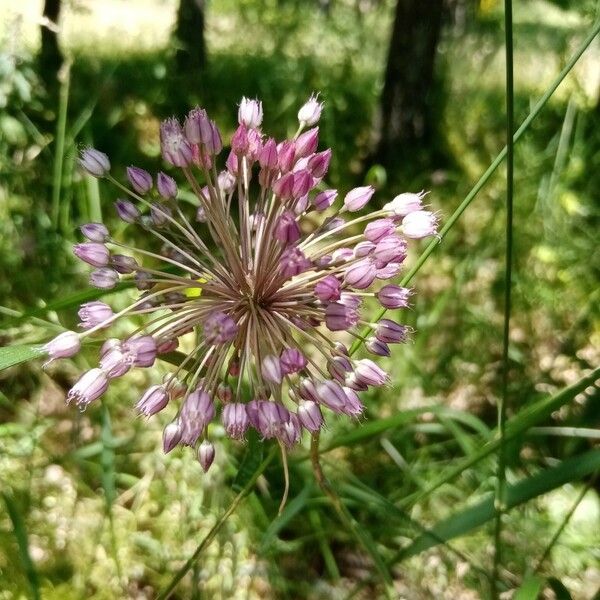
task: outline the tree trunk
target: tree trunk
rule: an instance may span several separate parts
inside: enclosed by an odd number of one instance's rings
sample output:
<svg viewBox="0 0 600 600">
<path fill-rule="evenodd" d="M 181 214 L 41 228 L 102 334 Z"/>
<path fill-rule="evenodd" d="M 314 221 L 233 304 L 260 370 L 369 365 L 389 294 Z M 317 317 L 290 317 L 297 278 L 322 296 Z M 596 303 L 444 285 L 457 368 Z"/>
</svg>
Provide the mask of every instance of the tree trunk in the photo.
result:
<svg viewBox="0 0 600 600">
<path fill-rule="evenodd" d="M 397 0 L 395 16 L 389 49 L 387 65 L 380 107 L 379 139 L 376 154 L 376 161 L 386 166 L 392 166 L 408 156 L 412 157 L 418 148 L 424 148 L 431 139 L 431 133 L 435 130 L 431 113 L 432 90 L 434 79 L 434 63 L 442 24 L 443 0 Z"/>
<path fill-rule="evenodd" d="M 56 75 L 63 61 L 63 57 L 58 44 L 57 28 L 61 7 L 61 0 L 45 0 L 43 11 L 44 22 L 41 26 L 41 45 L 39 57 L 40 74 L 42 78 L 48 85 L 52 85 L 56 84 Z"/>
<path fill-rule="evenodd" d="M 175 34 L 178 44 L 176 55 L 176 66 L 179 74 L 184 74 L 190 70 L 196 71 L 202 69 L 206 62 L 206 50 L 204 36 L 205 14 L 204 16 L 205 4 L 204 0 L 180 0 L 177 16 Z"/>
</svg>

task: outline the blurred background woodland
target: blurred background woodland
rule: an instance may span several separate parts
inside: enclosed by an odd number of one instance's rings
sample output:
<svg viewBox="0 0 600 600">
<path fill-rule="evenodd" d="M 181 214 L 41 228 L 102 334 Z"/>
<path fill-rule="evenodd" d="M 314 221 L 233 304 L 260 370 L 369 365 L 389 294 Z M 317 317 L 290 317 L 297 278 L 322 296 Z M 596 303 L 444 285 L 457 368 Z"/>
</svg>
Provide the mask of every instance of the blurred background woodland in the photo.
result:
<svg viewBox="0 0 600 600">
<path fill-rule="evenodd" d="M 368 182 L 378 188 L 373 202 L 380 206 L 402 191 L 431 190 L 427 199 L 445 222 L 505 145 L 505 108 L 503 2 L 491 0 L 0 0 L 0 346 L 41 343 L 64 328 L 76 328 L 76 310 L 88 290 L 86 270 L 71 254 L 80 223 L 103 220 L 123 233 L 111 206 L 117 195 L 107 182 L 82 176 L 76 165 L 78 147 L 87 143 L 109 154 L 116 174 L 132 163 L 155 171 L 161 166 L 158 121 L 203 105 L 229 136 L 236 126 L 237 105 L 243 95 L 264 101 L 264 129 L 275 136 L 294 135 L 297 110 L 314 91 L 326 105 L 320 125 L 321 146 L 334 149 L 329 182 L 343 192 Z M 364 535 L 363 543 L 342 527 L 318 486 L 302 448 L 290 456 L 292 478 L 289 507 L 276 517 L 283 486 L 280 462 L 274 461 L 175 591 L 177 598 L 372 598 L 392 595 L 408 599 L 489 597 L 492 572 L 495 454 L 480 451 L 495 444 L 496 406 L 501 393 L 506 182 L 502 164 L 416 276 L 414 306 L 401 317 L 416 330 L 413 343 L 397 348 L 387 362 L 393 385 L 367 397 L 363 421 L 333 420 L 324 437 L 324 467 Z M 507 451 L 511 510 L 505 515 L 500 583 L 506 598 L 595 598 L 600 590 L 599 397 L 594 383 L 600 356 L 599 220 L 600 158 L 600 49 L 597 36 L 515 147 L 514 267 L 508 416 L 515 431 Z M 105 399 L 82 414 L 64 405 L 65 391 L 93 360 L 94 350 L 43 371 L 40 361 L 17 364 L 0 372 L 0 598 L 154 598 L 178 570 L 235 497 L 246 447 L 223 441 L 214 469 L 203 476 L 191 452 L 161 453 L 161 432 L 170 415 L 136 419 L 132 405 L 152 375 L 137 374 L 119 382 Z M 600 15 L 597 0 L 519 0 L 514 3 L 515 112 L 518 126 L 592 30 Z"/>
</svg>

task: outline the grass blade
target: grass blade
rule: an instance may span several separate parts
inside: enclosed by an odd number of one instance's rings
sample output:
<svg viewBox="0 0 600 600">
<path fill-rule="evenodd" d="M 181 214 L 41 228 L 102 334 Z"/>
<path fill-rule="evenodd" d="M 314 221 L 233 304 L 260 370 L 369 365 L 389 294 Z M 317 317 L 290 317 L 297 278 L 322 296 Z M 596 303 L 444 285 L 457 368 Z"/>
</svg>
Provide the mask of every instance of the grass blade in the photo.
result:
<svg viewBox="0 0 600 600">
<path fill-rule="evenodd" d="M 525 579 L 519 588 L 515 593 L 512 600 L 537 600 L 542 588 L 544 582 L 542 578 L 535 576 L 530 576 Z"/>
<path fill-rule="evenodd" d="M 0 371 L 22 363 L 26 362 L 45 356 L 45 352 L 42 350 L 40 345 L 20 345 L 16 346 L 0 347 Z"/>
</svg>

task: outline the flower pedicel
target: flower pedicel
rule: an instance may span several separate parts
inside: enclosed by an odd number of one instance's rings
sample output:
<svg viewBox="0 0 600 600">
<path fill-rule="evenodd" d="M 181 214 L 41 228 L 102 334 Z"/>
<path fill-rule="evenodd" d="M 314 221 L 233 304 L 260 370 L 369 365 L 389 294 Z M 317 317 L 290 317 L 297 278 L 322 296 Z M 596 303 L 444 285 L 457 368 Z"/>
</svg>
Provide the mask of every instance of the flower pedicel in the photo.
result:
<svg viewBox="0 0 600 600">
<path fill-rule="evenodd" d="M 135 407 L 148 417 L 179 401 L 178 417 L 165 427 L 163 441 L 165 453 L 180 445 L 196 447 L 202 469 L 208 470 L 216 452 L 208 436 L 208 424 L 219 414 L 228 437 L 242 440 L 250 427 L 288 447 L 299 442 L 303 429 L 315 434 L 324 424 L 323 409 L 357 418 L 363 411 L 357 392 L 385 384 L 389 376 L 370 359 L 354 360 L 336 335 L 359 336 L 358 328 L 369 324 L 374 331 L 364 346 L 374 357 L 390 355 L 389 344 L 406 341 L 409 329 L 388 319 L 373 324 L 362 319 L 361 306 L 364 297 L 376 297 L 385 308 L 406 308 L 411 291 L 385 281 L 400 272 L 409 239 L 436 234 L 436 216 L 423 208 L 424 193 L 400 195 L 382 209 L 352 216 L 368 204 L 375 190 L 370 185 L 352 189 L 339 201 L 337 192 L 322 184 L 331 160 L 331 150 L 318 151 L 318 127 L 303 130 L 318 123 L 323 105 L 313 96 L 299 111 L 300 128 L 295 138 L 279 142 L 262 134 L 262 103 L 244 98 L 238 110 L 239 125 L 232 138 L 230 151 L 220 172 L 216 166 L 223 147 L 220 131 L 203 109 L 193 108 L 183 123 L 171 118 L 161 124 L 160 137 L 163 160 L 178 170 L 198 201 L 191 213 L 179 201 L 176 179 L 160 171 L 155 177 L 134 165 L 127 169 L 128 187 L 112 178 L 109 158 L 97 149 L 83 149 L 79 164 L 89 175 L 110 179 L 124 194 L 114 205 L 120 219 L 145 230 L 149 248 L 131 248 L 112 238 L 103 223 L 90 223 L 80 227 L 85 241 L 74 246 L 75 255 L 91 266 L 90 285 L 109 290 L 120 281 L 129 281 L 141 291 L 137 300 L 119 313 L 100 300 L 83 304 L 79 312 L 83 333 L 63 332 L 44 346 L 50 360 L 74 356 L 85 338 L 108 328 L 121 317 L 146 315 L 145 326 L 125 339 L 108 338 L 101 347 L 98 366 L 83 374 L 66 397 L 82 409 L 106 392 L 112 379 L 126 375 L 132 368 L 152 368 L 158 355 L 176 350 L 180 337 L 196 331 L 195 345 L 174 372 L 144 392 Z"/>
</svg>

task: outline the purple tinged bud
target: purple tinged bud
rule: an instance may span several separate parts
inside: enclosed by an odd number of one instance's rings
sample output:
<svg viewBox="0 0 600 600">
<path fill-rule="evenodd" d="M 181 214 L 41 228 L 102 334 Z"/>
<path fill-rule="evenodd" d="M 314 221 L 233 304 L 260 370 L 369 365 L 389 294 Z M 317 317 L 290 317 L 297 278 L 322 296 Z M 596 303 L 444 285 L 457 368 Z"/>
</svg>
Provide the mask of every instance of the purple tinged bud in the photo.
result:
<svg viewBox="0 0 600 600">
<path fill-rule="evenodd" d="M 85 237 L 92 242 L 102 243 L 106 241 L 109 235 L 109 231 L 105 225 L 101 223 L 89 223 L 81 226 L 80 230 Z"/>
<path fill-rule="evenodd" d="M 316 284 L 314 290 L 315 294 L 321 301 L 326 302 L 339 300 L 341 293 L 341 282 L 333 275 L 327 275 Z"/>
<path fill-rule="evenodd" d="M 292 168 L 296 158 L 296 149 L 294 141 L 286 140 L 277 146 L 278 163 L 279 169 L 282 173 L 288 173 Z"/>
<path fill-rule="evenodd" d="M 382 369 L 369 359 L 363 359 L 356 362 L 355 367 L 355 374 L 358 382 L 370 386 L 380 386 L 388 382 L 389 377 Z"/>
<path fill-rule="evenodd" d="M 108 387 L 108 378 L 101 368 L 94 368 L 84 373 L 67 394 L 67 403 L 75 402 L 78 407 L 84 409 L 93 401 L 101 396 L 105 392 Z"/>
<path fill-rule="evenodd" d="M 419 193 L 403 193 L 397 196 L 390 202 L 384 205 L 384 209 L 389 211 L 398 217 L 404 217 L 410 213 L 422 210 L 423 206 L 422 201 L 426 194 L 426 192 L 421 192 Z"/>
<path fill-rule="evenodd" d="M 210 123 L 206 111 L 198 107 L 196 107 L 189 112 L 185 120 L 183 129 L 188 142 L 195 145 L 203 143 L 210 137 Z"/>
<path fill-rule="evenodd" d="M 296 159 L 302 158 L 312 154 L 316 151 L 318 145 L 319 127 L 315 127 L 301 134 L 295 141 L 295 155 Z"/>
<path fill-rule="evenodd" d="M 340 413 L 344 412 L 344 407 L 347 401 L 346 395 L 342 387 L 338 382 L 331 380 L 326 380 L 317 384 L 317 390 L 319 401 L 328 408 L 336 413 Z"/>
<path fill-rule="evenodd" d="M 333 204 L 336 199 L 338 194 L 337 190 L 333 189 L 329 189 L 319 193 L 316 196 L 313 200 L 313 204 L 317 211 L 324 211 Z"/>
<path fill-rule="evenodd" d="M 309 203 L 308 194 L 307 194 L 297 199 L 293 207 L 294 213 L 299 216 L 303 214 L 307 210 Z"/>
<path fill-rule="evenodd" d="M 297 410 L 297 415 L 303 427 L 313 434 L 319 431 L 323 424 L 323 417 L 319 405 L 315 402 L 311 400 L 301 400 Z"/>
<path fill-rule="evenodd" d="M 271 170 L 277 169 L 278 161 L 277 144 L 273 138 L 269 138 L 263 145 L 258 158 L 260 166 L 264 169 Z"/>
<path fill-rule="evenodd" d="M 118 273 L 114 270 L 110 268 L 105 267 L 93 270 L 89 279 L 90 285 L 99 289 L 113 289 L 119 279 Z"/>
<path fill-rule="evenodd" d="M 364 412 L 364 407 L 357 394 L 352 388 L 347 387 L 343 387 L 346 397 L 347 401 L 344 407 L 343 412 L 347 415 L 351 417 L 358 417 Z"/>
<path fill-rule="evenodd" d="M 314 156 L 309 159 L 307 168 L 311 172 L 312 176 L 318 179 L 322 179 L 326 174 L 328 170 L 331 159 L 332 153 L 331 149 L 326 149 L 326 150 L 315 154 Z"/>
<path fill-rule="evenodd" d="M 149 367 L 153 365 L 157 355 L 157 344 L 153 337 L 149 335 L 144 335 L 130 338 L 124 342 L 123 346 L 126 352 L 130 353 L 132 357 L 134 365 L 137 367 Z"/>
<path fill-rule="evenodd" d="M 263 118 L 263 113 L 262 102 L 243 97 L 240 103 L 238 113 L 238 123 L 242 124 L 251 129 L 255 129 L 261 126 Z"/>
<path fill-rule="evenodd" d="M 381 319 L 377 324 L 375 330 L 375 335 L 378 340 L 387 343 L 402 343 L 406 341 L 410 332 L 410 328 L 388 319 Z"/>
<path fill-rule="evenodd" d="M 139 218 L 141 213 L 137 207 L 131 202 L 127 200 L 122 199 L 118 199 L 114 204 L 118 215 L 120 219 L 128 223 L 133 223 Z"/>
<path fill-rule="evenodd" d="M 172 217 L 172 213 L 171 209 L 167 206 L 157 203 L 153 203 L 151 207 L 151 217 L 153 224 L 157 227 L 161 227 L 165 225 Z"/>
<path fill-rule="evenodd" d="M 138 290 L 146 290 L 153 286 L 151 281 L 152 275 L 145 271 L 139 271 L 139 269 L 136 273 L 134 278 L 136 286 Z"/>
<path fill-rule="evenodd" d="M 270 382 L 278 384 L 282 383 L 282 371 L 279 359 L 276 355 L 268 355 L 263 358 L 261 366 L 261 371 L 263 379 Z"/>
<path fill-rule="evenodd" d="M 136 259 L 130 256 L 117 254 L 111 256 L 110 261 L 111 266 L 120 274 L 131 274 L 139 268 L 139 264 L 137 263 Z"/>
<path fill-rule="evenodd" d="M 297 275 L 307 270 L 311 267 L 311 261 L 297 248 L 292 246 L 285 249 L 282 254 L 279 261 L 281 274 L 287 278 Z"/>
<path fill-rule="evenodd" d="M 355 244 L 357 245 L 354 248 L 353 253 L 355 258 L 362 258 L 370 255 L 375 248 L 375 244 L 367 240 Z"/>
<path fill-rule="evenodd" d="M 261 400 L 253 400 L 245 404 L 246 412 L 250 425 L 257 430 L 259 429 L 259 409 Z"/>
<path fill-rule="evenodd" d="M 388 309 L 405 308 L 409 306 L 408 301 L 412 293 L 412 289 L 403 287 L 397 285 L 389 284 L 380 289 L 376 294 L 379 301 L 383 307 Z"/>
<path fill-rule="evenodd" d="M 390 348 L 386 343 L 379 340 L 375 337 L 371 336 L 367 340 L 365 344 L 367 350 L 373 354 L 380 356 L 384 356 L 389 357 L 391 354 Z"/>
<path fill-rule="evenodd" d="M 348 211 L 353 212 L 360 210 L 367 204 L 373 195 L 375 190 L 372 186 L 365 186 L 361 187 L 355 188 L 348 192 L 344 199 L 344 206 Z"/>
<path fill-rule="evenodd" d="M 176 447 L 181 439 L 182 433 L 181 428 L 177 420 L 170 423 L 164 428 L 163 433 L 163 452 L 167 454 Z"/>
<path fill-rule="evenodd" d="M 301 231 L 294 214 L 289 211 L 285 211 L 278 219 L 275 229 L 275 238 L 286 245 L 293 244 L 299 240 L 301 236 Z"/>
<path fill-rule="evenodd" d="M 142 414 L 148 417 L 158 413 L 166 407 L 169 401 L 169 396 L 163 385 L 154 385 L 149 388 L 142 396 L 136 405 L 137 410 Z"/>
<path fill-rule="evenodd" d="M 349 285 L 357 289 L 366 289 L 372 284 L 376 276 L 377 270 L 373 262 L 370 258 L 365 258 L 351 265 L 346 269 L 344 277 L 344 282 Z"/>
<path fill-rule="evenodd" d="M 290 415 L 289 411 L 282 405 L 277 402 L 262 401 L 258 401 L 256 405 L 258 409 L 256 418 L 257 422 L 257 429 L 262 436 L 266 439 L 270 439 L 276 437 L 281 434 L 283 425 L 289 421 Z"/>
<path fill-rule="evenodd" d="M 93 148 L 86 148 L 81 151 L 78 162 L 80 167 L 90 175 L 99 178 L 106 176 L 110 170 L 111 166 L 107 154 Z"/>
<path fill-rule="evenodd" d="M 396 226 L 393 220 L 388 218 L 384 218 L 382 219 L 378 219 L 368 224 L 364 231 L 364 235 L 367 240 L 377 243 L 383 238 L 389 235 L 394 235 Z"/>
<path fill-rule="evenodd" d="M 345 223 L 345 219 L 341 217 L 335 217 L 326 222 L 325 226 L 323 227 L 323 231 L 331 231 L 338 228 L 342 227 Z M 344 250 L 350 250 L 348 249 L 341 249 Z"/>
<path fill-rule="evenodd" d="M 73 356 L 80 350 L 81 344 L 79 335 L 75 332 L 71 331 L 65 331 L 54 338 L 43 346 L 43 350 L 49 355 L 49 361 L 45 364 L 49 364 L 52 360 L 60 358 L 65 358 Z"/>
<path fill-rule="evenodd" d="M 301 435 L 301 425 L 297 415 L 293 413 L 289 413 L 288 420 L 282 423 L 281 429 L 277 437 L 289 448 L 299 442 Z"/>
<path fill-rule="evenodd" d="M 174 179 L 168 175 L 160 171 L 157 176 L 157 189 L 161 197 L 165 199 L 173 199 L 177 196 L 178 190 L 177 185 Z"/>
<path fill-rule="evenodd" d="M 348 373 L 352 371 L 352 365 L 350 361 L 347 357 L 341 356 L 334 356 L 328 363 L 328 370 L 332 377 L 340 382 L 344 382 L 346 377 Z"/>
<path fill-rule="evenodd" d="M 202 470 L 206 473 L 209 469 L 214 461 L 215 455 L 215 447 L 211 442 L 207 440 L 203 440 L 198 449 L 198 460 L 201 466 Z"/>
<path fill-rule="evenodd" d="M 157 343 L 157 354 L 164 354 L 172 352 L 176 350 L 179 344 L 178 339 L 166 339 Z"/>
<path fill-rule="evenodd" d="M 209 126 L 209 130 L 207 138 L 203 143 L 205 148 L 210 154 L 215 155 L 219 154 L 223 147 L 220 131 L 214 121 L 210 121 Z"/>
<path fill-rule="evenodd" d="M 356 373 L 352 372 L 352 373 L 348 374 L 345 382 L 346 386 L 356 391 L 365 391 L 368 389 L 368 385 L 362 381 L 358 380 Z"/>
<path fill-rule="evenodd" d="M 390 262 L 385 266 L 377 269 L 377 278 L 381 280 L 386 280 L 391 279 L 395 277 L 399 274 L 402 269 L 402 263 Z"/>
<path fill-rule="evenodd" d="M 223 406 L 222 418 L 222 422 L 228 436 L 234 439 L 242 440 L 250 423 L 246 410 L 246 405 L 242 403 L 230 403 Z"/>
<path fill-rule="evenodd" d="M 202 388 L 198 389 L 190 393 L 186 399 L 181 409 L 180 420 L 182 431 L 181 443 L 192 447 L 215 415 L 215 409 L 214 404 L 211 398 Z"/>
<path fill-rule="evenodd" d="M 221 382 L 217 387 L 216 395 L 221 402 L 226 403 L 230 403 L 233 397 L 233 393 L 231 387 L 225 383 Z"/>
<path fill-rule="evenodd" d="M 357 310 L 360 308 L 362 301 L 360 297 L 354 294 L 346 292 L 342 292 L 339 302 L 345 306 Z"/>
<path fill-rule="evenodd" d="M 288 200 L 294 197 L 294 184 L 295 178 L 294 173 L 290 172 L 283 175 L 273 183 L 272 188 L 274 194 L 283 200 Z"/>
<path fill-rule="evenodd" d="M 208 219 L 206 213 L 206 211 L 203 205 L 199 205 L 197 209 L 196 214 L 196 221 L 200 223 L 206 223 Z"/>
<path fill-rule="evenodd" d="M 399 263 L 403 262 L 406 257 L 407 244 L 403 239 L 396 235 L 390 235 L 384 237 L 378 242 L 374 251 L 373 252 L 373 257 L 382 265 L 377 265 L 381 268 L 390 262 Z"/>
<path fill-rule="evenodd" d="M 229 171 L 225 170 L 219 173 L 218 178 L 218 184 L 219 188 L 223 193 L 228 194 L 234 191 L 236 182 L 236 179 Z"/>
<path fill-rule="evenodd" d="M 309 99 L 300 109 L 298 113 L 298 120 L 301 125 L 310 127 L 317 123 L 320 119 L 323 107 L 323 103 L 318 101 L 317 96 L 311 95 Z"/>
<path fill-rule="evenodd" d="M 354 253 L 353 249 L 349 248 L 337 248 L 332 254 L 332 261 L 335 263 L 342 263 L 347 262 L 354 258 Z"/>
<path fill-rule="evenodd" d="M 301 170 L 293 174 L 292 198 L 299 198 L 305 196 L 310 190 L 313 186 L 315 180 L 308 170 Z"/>
<path fill-rule="evenodd" d="M 347 330 L 357 324 L 359 317 L 358 312 L 354 308 L 345 306 L 345 305 L 339 302 L 333 302 L 327 305 L 325 319 L 327 328 L 332 331 L 342 331 Z"/>
<path fill-rule="evenodd" d="M 140 194 L 146 194 L 152 188 L 153 184 L 152 176 L 146 171 L 140 168 L 133 166 L 131 166 L 126 169 L 128 179 L 135 191 Z"/>
<path fill-rule="evenodd" d="M 88 264 L 97 267 L 104 267 L 109 264 L 110 252 L 102 243 L 92 242 L 83 243 L 74 245 L 73 250 L 74 254 L 80 259 Z"/>
<path fill-rule="evenodd" d="M 438 220 L 435 214 L 429 211 L 414 211 L 416 212 L 411 212 L 402 219 L 402 232 L 408 237 L 414 239 L 419 239 L 437 234 L 437 226 Z"/>
<path fill-rule="evenodd" d="M 191 145 L 185 138 L 180 124 L 176 119 L 172 118 L 161 122 L 160 129 L 160 143 L 162 156 L 165 161 L 170 164 L 177 167 L 183 167 L 187 166 L 192 162 L 193 152 Z"/>
<path fill-rule="evenodd" d="M 93 301 L 82 304 L 78 312 L 78 315 L 81 321 L 78 325 L 86 330 L 97 326 L 108 320 L 114 315 L 113 311 L 109 305 L 100 301 Z M 111 325 L 108 322 L 104 327 Z"/>
<path fill-rule="evenodd" d="M 234 340 L 238 332 L 238 327 L 233 318 L 221 311 L 210 314 L 206 319 L 203 326 L 204 336 L 208 343 L 220 345 Z"/>
<path fill-rule="evenodd" d="M 280 355 L 280 361 L 281 372 L 284 374 L 290 374 L 302 371 L 307 366 L 307 359 L 301 351 L 295 348 L 285 348 Z"/>
<path fill-rule="evenodd" d="M 234 154 L 238 156 L 242 156 L 246 154 L 249 148 L 248 131 L 247 127 L 243 124 L 240 124 L 233 135 L 231 141 L 231 149 Z"/>
<path fill-rule="evenodd" d="M 114 338 L 106 341 L 102 347 L 101 352 L 101 356 L 99 365 L 110 379 L 120 377 L 127 373 L 133 365 L 133 357 L 124 347 L 120 340 Z"/>
</svg>

